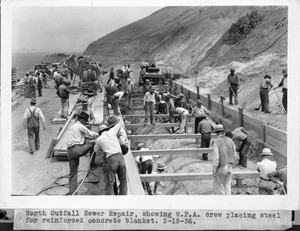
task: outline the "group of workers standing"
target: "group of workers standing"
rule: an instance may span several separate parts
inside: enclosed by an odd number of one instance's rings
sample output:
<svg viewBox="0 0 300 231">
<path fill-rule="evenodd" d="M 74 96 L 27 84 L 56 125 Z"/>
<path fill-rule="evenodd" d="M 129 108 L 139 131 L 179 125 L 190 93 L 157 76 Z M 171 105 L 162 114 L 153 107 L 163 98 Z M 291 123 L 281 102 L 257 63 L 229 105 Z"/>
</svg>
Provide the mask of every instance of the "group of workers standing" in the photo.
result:
<svg viewBox="0 0 300 231">
<path fill-rule="evenodd" d="M 275 92 L 279 100 L 279 98 L 277 94 L 276 89 L 282 87 L 282 93 L 283 93 L 281 105 L 284 109 L 284 110 L 287 114 L 287 69 L 283 69 L 282 72 L 283 77 L 277 87 L 273 88 L 273 83 L 272 85 L 271 78 L 273 78 L 269 75 L 265 75 L 262 80 L 261 78 L 260 85 L 260 92 L 259 92 L 261 104 L 257 110 L 261 107 L 261 111 L 265 113 L 271 113 L 270 109 L 269 108 L 269 93 L 272 88 Z M 227 78 L 227 82 L 229 89 L 229 104 L 233 106 L 232 98 L 234 98 L 236 106 L 238 103 L 238 90 L 240 85 L 240 81 L 239 77 L 235 73 L 235 69 L 231 68 L 230 73 Z"/>
</svg>

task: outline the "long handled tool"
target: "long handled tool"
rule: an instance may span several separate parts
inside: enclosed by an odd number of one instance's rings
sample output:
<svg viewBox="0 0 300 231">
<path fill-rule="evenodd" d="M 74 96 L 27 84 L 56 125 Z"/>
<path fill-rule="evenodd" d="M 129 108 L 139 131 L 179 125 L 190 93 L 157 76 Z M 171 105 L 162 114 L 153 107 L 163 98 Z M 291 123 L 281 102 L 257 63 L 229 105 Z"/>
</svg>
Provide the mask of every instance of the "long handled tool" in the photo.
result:
<svg viewBox="0 0 300 231">
<path fill-rule="evenodd" d="M 260 102 L 260 105 L 256 108 L 253 110 L 260 110 L 260 108 L 262 104 Z M 271 88 L 267 91 L 269 92 L 271 89 Z"/>
<path fill-rule="evenodd" d="M 282 103 L 276 91 L 274 90 L 276 89 L 273 89 L 278 99 L 278 101 L 282 107 L 285 113 L 287 113 L 283 105 L 282 104 Z"/>
<path fill-rule="evenodd" d="M 239 100 L 237 95 L 234 91 L 230 83 L 229 82 L 230 88 L 236 98 L 237 103 L 239 103 Z"/>
</svg>

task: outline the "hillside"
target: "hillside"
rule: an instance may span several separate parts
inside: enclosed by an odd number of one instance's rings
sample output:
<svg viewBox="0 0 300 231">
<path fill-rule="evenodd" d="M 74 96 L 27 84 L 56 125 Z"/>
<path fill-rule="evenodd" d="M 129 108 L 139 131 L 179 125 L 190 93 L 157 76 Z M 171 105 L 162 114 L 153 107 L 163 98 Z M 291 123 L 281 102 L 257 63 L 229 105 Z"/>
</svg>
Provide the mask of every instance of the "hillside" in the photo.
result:
<svg viewBox="0 0 300 231">
<path fill-rule="evenodd" d="M 277 85 L 282 77 L 281 70 L 287 66 L 287 7 L 271 6 L 262 7 L 244 6 L 224 6 L 202 7 L 166 7 L 145 18 L 117 30 L 99 39 L 88 46 L 84 53 L 101 60 L 113 60 L 120 64 L 129 60 L 133 62 L 146 61 L 155 61 L 159 64 L 175 68 L 175 70 L 183 72 L 191 76 L 187 79 L 182 79 L 178 81 L 195 91 L 195 83 L 199 86 L 201 94 L 212 93 L 212 97 L 218 101 L 220 95 L 228 96 L 228 88 L 225 81 L 231 67 L 235 68 L 237 73 L 240 77 L 242 83 L 239 90 L 240 105 L 252 113 L 254 108 L 260 104 L 259 93 L 259 80 L 266 74 L 272 75 L 272 82 Z M 270 94 L 270 108 L 276 114 L 281 116 L 283 112 L 276 94 L 273 90 Z M 286 130 L 286 120 L 277 122 L 277 117 L 271 123 L 265 115 L 262 120 Z M 279 89 L 277 93 L 281 96 Z"/>
</svg>

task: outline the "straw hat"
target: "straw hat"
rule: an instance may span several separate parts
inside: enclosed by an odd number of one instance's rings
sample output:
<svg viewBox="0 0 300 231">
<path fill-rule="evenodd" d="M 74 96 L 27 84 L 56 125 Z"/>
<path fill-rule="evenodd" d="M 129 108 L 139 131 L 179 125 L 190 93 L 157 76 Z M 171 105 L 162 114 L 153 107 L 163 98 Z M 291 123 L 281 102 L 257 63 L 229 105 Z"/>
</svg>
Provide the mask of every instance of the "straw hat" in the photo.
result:
<svg viewBox="0 0 300 231">
<path fill-rule="evenodd" d="M 99 131 L 100 132 L 101 132 L 105 130 L 108 130 L 109 128 L 106 124 L 102 124 L 101 126 L 100 124 Z"/>
<path fill-rule="evenodd" d="M 270 149 L 268 148 L 264 148 L 262 151 L 261 156 L 273 156 L 273 155 Z"/>
<path fill-rule="evenodd" d="M 36 99 L 34 98 L 33 97 L 30 101 L 31 104 L 36 104 Z"/>
<path fill-rule="evenodd" d="M 214 132 L 218 132 L 223 131 L 225 130 L 222 124 L 217 124 L 215 127 Z"/>
<path fill-rule="evenodd" d="M 166 166 L 164 162 L 159 162 L 157 165 L 157 170 L 162 170 L 166 169 Z"/>
</svg>

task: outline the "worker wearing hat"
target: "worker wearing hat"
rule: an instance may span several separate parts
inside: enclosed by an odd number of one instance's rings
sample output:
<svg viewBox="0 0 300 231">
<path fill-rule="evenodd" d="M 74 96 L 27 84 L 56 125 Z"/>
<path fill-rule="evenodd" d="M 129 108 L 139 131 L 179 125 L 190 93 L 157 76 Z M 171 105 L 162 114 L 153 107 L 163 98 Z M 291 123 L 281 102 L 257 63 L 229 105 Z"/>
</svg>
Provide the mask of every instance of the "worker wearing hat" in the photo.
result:
<svg viewBox="0 0 300 231">
<path fill-rule="evenodd" d="M 211 126 L 210 122 L 206 119 L 206 114 L 205 116 L 204 114 L 200 116 L 200 121 L 198 124 L 197 132 L 201 134 L 201 148 L 207 148 L 210 146 L 211 136 Z M 208 153 L 202 153 L 202 160 L 208 160 Z"/>
<path fill-rule="evenodd" d="M 195 134 L 199 133 L 198 129 L 198 125 L 201 120 L 207 116 L 211 114 L 202 104 L 204 103 L 200 100 L 198 100 L 196 105 L 193 109 L 192 111 L 192 115 L 196 116 L 195 117 L 195 123 L 194 132 Z"/>
<path fill-rule="evenodd" d="M 121 115 L 121 111 L 119 105 L 120 102 L 123 97 L 127 97 L 128 93 L 127 91 L 119 91 L 115 93 L 114 93 L 111 98 L 111 104 L 115 115 L 117 116 Z"/>
<path fill-rule="evenodd" d="M 227 81 L 229 88 L 229 104 L 232 105 L 232 98 L 234 95 L 235 101 L 236 106 L 238 103 L 238 91 L 240 83 L 239 77 L 235 74 L 235 69 L 233 68 L 230 69 L 230 73 L 227 77 Z"/>
<path fill-rule="evenodd" d="M 115 174 L 117 174 L 120 182 L 120 188 L 118 194 L 121 195 L 127 195 L 127 188 L 126 167 L 123 155 L 125 154 L 123 147 L 127 147 L 128 151 L 128 141 L 126 133 L 123 127 L 122 128 L 118 118 L 114 116 L 108 118 L 107 123 L 100 126 L 99 129 L 99 136 L 96 141 L 94 148 L 95 153 L 104 152 L 105 154 L 104 163 L 105 179 L 105 185 L 106 195 L 114 195 Z"/>
<path fill-rule="evenodd" d="M 264 148 L 262 151 L 261 155 L 262 159 L 261 161 L 257 163 L 257 169 L 260 173 L 260 178 L 258 188 L 260 196 L 261 195 L 273 195 L 274 193 L 275 184 L 271 180 L 268 176 L 268 174 L 273 172 L 275 171 L 277 166 L 276 162 L 272 160 L 272 157 L 273 155 L 270 149 L 268 148 Z"/>
<path fill-rule="evenodd" d="M 67 119 L 69 104 L 69 98 L 70 90 L 68 86 L 69 86 L 69 81 L 67 79 L 63 79 L 62 83 L 58 88 L 57 92 L 59 96 L 61 99 L 61 118 Z"/>
<path fill-rule="evenodd" d="M 129 108 L 133 107 L 132 106 L 132 101 L 133 93 L 135 85 L 131 78 L 130 77 L 127 79 L 126 86 L 126 91 L 128 92 L 127 99 L 127 103 Z"/>
<path fill-rule="evenodd" d="M 215 125 L 214 131 L 217 135 L 217 138 L 213 140 L 212 144 L 213 148 L 213 158 L 212 165 L 213 169 L 212 173 L 213 177 L 213 186 L 215 195 L 231 195 L 231 186 L 233 166 L 235 161 L 236 156 L 235 147 L 233 141 L 228 137 L 224 136 L 224 128 L 222 124 Z"/>
<path fill-rule="evenodd" d="M 89 124 L 93 124 L 95 122 L 95 118 L 94 111 L 90 108 L 88 106 L 88 101 L 86 100 L 82 100 L 81 103 L 80 103 L 76 106 L 80 106 L 82 107 L 77 110 L 77 114 L 80 114 L 81 111 L 83 111 L 89 115 L 89 121 L 88 119 Z"/>
<path fill-rule="evenodd" d="M 95 139 L 99 136 L 98 133 L 92 131 L 88 129 L 85 125 L 88 121 L 89 117 L 88 113 L 82 112 L 77 115 L 77 120 L 71 128 L 68 134 L 67 143 L 67 155 L 69 162 L 70 171 L 69 178 L 69 195 L 72 195 L 76 191 L 78 182 L 77 181 L 77 174 L 79 163 L 79 158 L 83 156 L 92 151 L 94 146 L 95 142 L 86 140 L 86 138 Z"/>
<path fill-rule="evenodd" d="M 171 94 L 167 94 L 165 97 L 165 100 L 167 104 L 167 111 L 169 115 L 169 122 L 172 123 L 174 122 L 174 118 L 175 108 L 174 102 L 170 95 Z M 174 132 L 174 128 L 172 128 L 172 132 Z"/>
<path fill-rule="evenodd" d="M 40 138 L 39 134 L 40 126 L 40 122 L 42 123 L 44 131 L 46 129 L 45 124 L 45 119 L 43 114 L 40 108 L 36 106 L 36 100 L 37 99 L 33 98 L 30 101 L 30 107 L 26 109 L 23 118 L 23 127 L 28 130 L 28 141 L 30 150 L 29 151 L 30 154 L 33 154 L 35 150 L 39 150 L 40 146 Z"/>
<path fill-rule="evenodd" d="M 262 112 L 268 113 L 272 113 L 271 112 L 269 109 L 269 97 L 268 93 L 273 86 L 273 84 L 271 82 L 271 76 L 267 75 L 266 74 L 262 80 L 261 79 L 260 86 L 260 90 L 261 108 Z"/>
<path fill-rule="evenodd" d="M 273 89 L 276 90 L 278 88 L 282 87 L 283 96 L 282 99 L 282 104 L 286 112 L 287 112 L 287 94 L 288 96 L 287 89 L 287 69 L 283 69 L 282 72 L 283 77 L 281 81 L 278 85 L 278 86 Z"/>
<path fill-rule="evenodd" d="M 175 103 L 176 101 L 175 106 L 185 108 L 183 109 L 188 109 L 187 101 L 183 93 L 181 93 L 176 97 L 175 101 Z"/>
<path fill-rule="evenodd" d="M 153 169 L 153 157 L 150 155 L 146 155 L 148 156 L 137 156 L 136 158 L 136 162 L 137 160 L 139 167 L 140 165 L 140 174 L 151 174 Z M 153 194 L 149 184 L 147 181 L 146 183 L 142 182 L 142 183 L 144 190 L 147 190 L 148 194 L 151 195 Z M 149 149 L 150 148 L 146 148 L 144 143 L 139 143 L 137 146 L 137 150 L 142 151 L 148 151 Z"/>
<path fill-rule="evenodd" d="M 143 101 L 144 108 L 145 112 L 145 117 L 144 124 L 145 126 L 148 122 L 150 116 L 150 122 L 151 124 L 155 124 L 154 121 L 154 106 L 156 103 L 155 97 L 154 90 L 153 88 L 150 88 L 148 92 L 145 93 Z"/>
<path fill-rule="evenodd" d="M 153 193 L 153 195 L 163 195 L 163 190 L 165 187 L 165 186 L 164 182 L 160 181 L 156 181 L 158 182 L 152 182 L 150 183 L 150 187 Z M 156 164 L 156 171 L 152 172 L 153 175 L 160 174 L 162 174 L 166 172 L 166 168 L 167 168 L 164 162 L 160 161 Z"/>
</svg>

